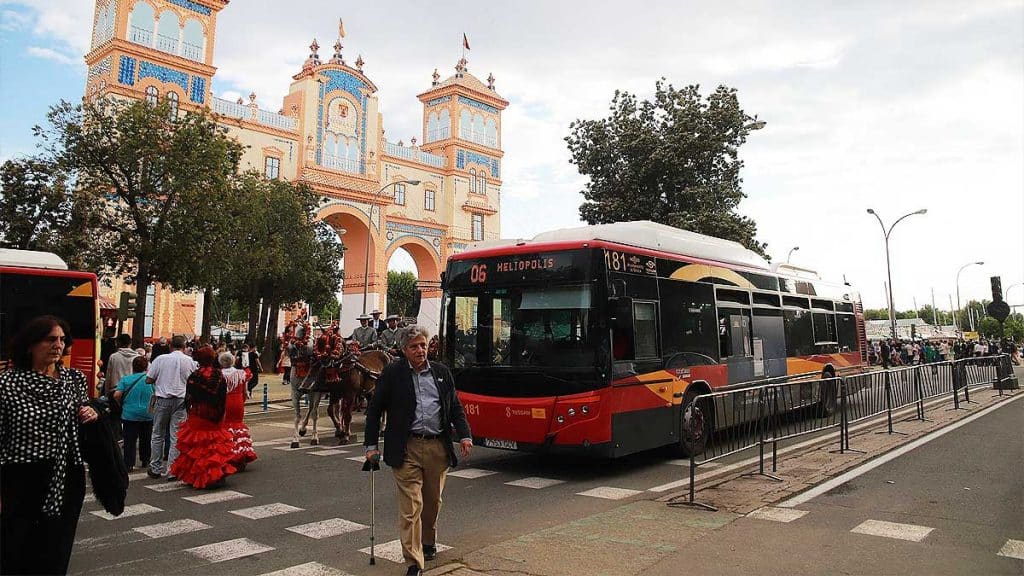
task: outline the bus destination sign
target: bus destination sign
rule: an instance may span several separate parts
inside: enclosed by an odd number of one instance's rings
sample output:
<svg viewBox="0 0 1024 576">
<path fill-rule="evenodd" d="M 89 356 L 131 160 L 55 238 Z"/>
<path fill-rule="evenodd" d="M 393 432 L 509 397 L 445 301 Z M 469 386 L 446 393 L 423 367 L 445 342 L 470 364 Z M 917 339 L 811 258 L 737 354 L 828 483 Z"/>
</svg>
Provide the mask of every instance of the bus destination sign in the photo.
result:
<svg viewBox="0 0 1024 576">
<path fill-rule="evenodd" d="M 561 252 L 518 254 L 478 259 L 455 261 L 451 264 L 449 282 L 455 285 L 474 285 L 528 282 L 559 279 L 570 280 L 580 280 L 585 278 L 586 262 L 586 253 L 582 251 L 565 251 Z"/>
</svg>

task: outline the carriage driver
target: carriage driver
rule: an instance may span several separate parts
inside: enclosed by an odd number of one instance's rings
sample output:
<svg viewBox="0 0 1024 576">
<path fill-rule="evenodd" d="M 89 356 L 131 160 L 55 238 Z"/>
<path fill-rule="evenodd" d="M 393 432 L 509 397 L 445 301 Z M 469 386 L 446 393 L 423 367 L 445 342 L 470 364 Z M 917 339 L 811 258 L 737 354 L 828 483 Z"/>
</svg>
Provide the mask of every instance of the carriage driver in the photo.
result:
<svg viewBox="0 0 1024 576">
<path fill-rule="evenodd" d="M 351 338 L 359 344 L 361 350 L 366 350 L 371 348 L 378 341 L 378 333 L 373 327 L 369 325 L 370 315 L 363 314 L 357 318 L 360 322 L 360 326 L 354 329 Z"/>
<path fill-rule="evenodd" d="M 380 334 L 379 344 L 382 349 L 393 356 L 398 356 L 398 348 L 397 339 L 399 315 L 392 314 L 385 319 L 387 326 Z"/>
</svg>

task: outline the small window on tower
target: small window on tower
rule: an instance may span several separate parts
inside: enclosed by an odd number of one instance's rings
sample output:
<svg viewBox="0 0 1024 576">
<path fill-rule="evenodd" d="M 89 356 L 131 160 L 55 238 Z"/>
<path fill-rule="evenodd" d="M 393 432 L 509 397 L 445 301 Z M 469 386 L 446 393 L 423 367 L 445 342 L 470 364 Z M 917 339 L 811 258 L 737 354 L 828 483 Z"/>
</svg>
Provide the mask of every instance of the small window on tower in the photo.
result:
<svg viewBox="0 0 1024 576">
<path fill-rule="evenodd" d="M 153 86 L 148 86 L 145 91 L 145 99 L 148 104 L 154 106 L 158 105 L 159 97 L 159 92 L 157 88 Z"/>
<path fill-rule="evenodd" d="M 477 178 L 475 169 L 470 169 L 469 172 L 470 176 L 469 181 L 469 190 L 472 194 L 476 192 L 476 178 Z"/>
<path fill-rule="evenodd" d="M 435 190 L 425 190 L 424 205 L 424 209 L 428 211 L 435 211 Z"/>
<path fill-rule="evenodd" d="M 166 98 L 170 109 L 169 114 L 170 119 L 174 120 L 177 119 L 179 106 L 179 95 L 175 92 L 172 91 L 167 93 Z"/>
<path fill-rule="evenodd" d="M 269 179 L 276 179 L 279 177 L 280 159 L 268 156 L 265 160 L 265 176 Z"/>
<path fill-rule="evenodd" d="M 472 214 L 472 240 L 477 241 L 482 241 L 484 238 L 484 218 L 482 214 Z"/>
<path fill-rule="evenodd" d="M 406 205 L 406 191 L 405 184 L 396 184 L 395 187 L 394 200 L 396 205 Z"/>
</svg>

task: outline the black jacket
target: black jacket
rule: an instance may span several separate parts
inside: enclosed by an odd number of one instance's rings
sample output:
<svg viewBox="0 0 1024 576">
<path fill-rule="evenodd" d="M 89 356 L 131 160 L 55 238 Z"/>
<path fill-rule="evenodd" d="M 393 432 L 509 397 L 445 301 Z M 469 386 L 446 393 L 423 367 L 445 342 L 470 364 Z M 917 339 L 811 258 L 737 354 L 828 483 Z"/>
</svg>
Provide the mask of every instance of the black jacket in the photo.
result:
<svg viewBox="0 0 1024 576">
<path fill-rule="evenodd" d="M 383 454 L 385 463 L 392 467 L 400 467 L 404 461 L 407 440 L 416 411 L 416 397 L 412 370 L 407 360 L 400 359 L 391 363 L 383 370 L 366 412 L 365 446 L 378 444 L 381 416 L 387 413 L 387 426 L 384 432 Z M 451 466 L 457 466 L 457 458 L 452 445 L 453 440 L 452 431 L 453 426 L 457 435 L 454 439 L 471 438 L 471 432 L 463 410 L 454 389 L 454 379 L 449 369 L 441 363 L 430 362 L 430 367 L 441 402 L 441 436 L 448 452 Z"/>
<path fill-rule="evenodd" d="M 79 425 L 79 441 L 83 459 L 88 465 L 88 471 L 94 494 L 107 512 L 117 517 L 123 512 L 129 480 L 122 451 L 114 434 L 108 408 L 103 401 L 93 400 L 88 403 L 101 416 L 95 422 Z"/>
</svg>

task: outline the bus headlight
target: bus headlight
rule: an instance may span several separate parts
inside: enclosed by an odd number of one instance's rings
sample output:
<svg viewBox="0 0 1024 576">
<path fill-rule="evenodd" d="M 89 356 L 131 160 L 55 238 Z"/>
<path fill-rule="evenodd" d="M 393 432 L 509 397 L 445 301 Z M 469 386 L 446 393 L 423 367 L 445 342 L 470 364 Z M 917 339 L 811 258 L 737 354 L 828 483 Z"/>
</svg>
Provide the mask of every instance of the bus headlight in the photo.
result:
<svg viewBox="0 0 1024 576">
<path fill-rule="evenodd" d="M 581 408 L 581 413 L 584 415 L 588 415 L 590 411 L 589 412 L 589 408 L 587 405 L 583 405 Z"/>
<path fill-rule="evenodd" d="M 565 418 L 563 416 L 559 415 L 556 418 L 557 423 L 561 424 L 565 422 Z"/>
<path fill-rule="evenodd" d="M 569 408 L 567 412 L 568 416 L 573 417 L 576 415 L 576 410 L 573 408 Z"/>
</svg>

